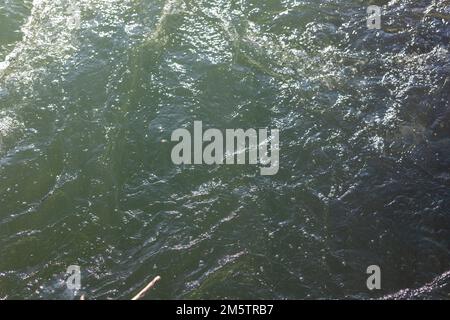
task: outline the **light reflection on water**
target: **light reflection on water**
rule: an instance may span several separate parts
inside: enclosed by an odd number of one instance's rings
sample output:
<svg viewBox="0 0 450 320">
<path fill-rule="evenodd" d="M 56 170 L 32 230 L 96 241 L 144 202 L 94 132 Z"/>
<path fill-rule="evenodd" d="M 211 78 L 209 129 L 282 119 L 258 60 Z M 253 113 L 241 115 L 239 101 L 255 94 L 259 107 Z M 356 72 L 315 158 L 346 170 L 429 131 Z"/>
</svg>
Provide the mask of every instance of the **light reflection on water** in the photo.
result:
<svg viewBox="0 0 450 320">
<path fill-rule="evenodd" d="M 68 1 L 13 1 L 0 6 L 0 25 L 17 31 L 22 27 L 23 37 L 0 34 L 0 58 L 4 60 L 0 81 L 0 298 L 72 298 L 61 281 L 68 265 L 82 266 L 84 291 L 91 298 L 128 298 L 158 273 L 163 279 L 149 298 L 406 298 L 396 292 L 432 284 L 429 291 L 411 291 L 411 297 L 446 298 L 450 257 L 449 176 L 450 159 L 449 116 L 450 69 L 448 48 L 450 35 L 448 1 L 378 1 L 384 8 L 382 31 L 366 29 L 366 4 L 361 1 L 187 1 L 123 1 L 77 0 L 82 19 L 78 28 L 66 28 Z M 196 119 L 214 128 L 249 128 L 278 127 L 281 132 L 280 173 L 274 177 L 260 177 L 253 166 L 173 166 L 170 160 L 172 130 L 191 126 Z M 365 269 L 375 263 L 383 269 L 383 289 L 377 293 L 367 291 Z"/>
</svg>

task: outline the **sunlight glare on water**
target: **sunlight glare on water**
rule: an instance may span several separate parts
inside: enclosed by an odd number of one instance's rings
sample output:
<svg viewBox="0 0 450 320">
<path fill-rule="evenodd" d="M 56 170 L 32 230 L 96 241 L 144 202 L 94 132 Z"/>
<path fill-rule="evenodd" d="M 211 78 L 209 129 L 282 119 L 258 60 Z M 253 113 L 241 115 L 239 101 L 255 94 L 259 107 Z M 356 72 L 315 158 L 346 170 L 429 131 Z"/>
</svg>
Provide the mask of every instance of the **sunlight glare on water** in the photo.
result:
<svg viewBox="0 0 450 320">
<path fill-rule="evenodd" d="M 84 293 L 91 299 L 128 299 L 157 274 L 163 279 L 149 299 L 202 298 L 294 299 L 343 298 L 448 298 L 450 259 L 450 116 L 449 1 L 366 1 L 146 0 L 7 0 L 0 3 L 0 299 L 78 299 L 63 283 L 67 266 L 80 265 Z M 280 170 L 276 176 L 260 176 L 255 166 L 176 166 L 171 161 L 171 133 L 178 128 L 190 128 L 196 120 L 211 128 L 280 128 Z M 380 31 L 367 29 L 366 8 L 372 2 L 383 7 L 383 25 Z M 383 266 L 383 290 L 367 291 L 367 266 Z"/>
</svg>

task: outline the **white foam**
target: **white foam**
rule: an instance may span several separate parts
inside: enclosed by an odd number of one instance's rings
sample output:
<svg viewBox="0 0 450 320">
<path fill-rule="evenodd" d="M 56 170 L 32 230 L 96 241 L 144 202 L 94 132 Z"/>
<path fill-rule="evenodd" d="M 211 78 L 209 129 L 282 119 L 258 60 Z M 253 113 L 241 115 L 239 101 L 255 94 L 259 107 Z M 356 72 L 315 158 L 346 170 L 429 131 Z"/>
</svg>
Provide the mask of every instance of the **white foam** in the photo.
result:
<svg viewBox="0 0 450 320">
<path fill-rule="evenodd" d="M 10 116 L 3 116 L 5 117 L 0 116 L 0 150 L 2 149 L 3 145 L 4 138 L 8 137 L 9 136 L 15 132 L 21 125 L 19 121 L 15 119 Z"/>
</svg>

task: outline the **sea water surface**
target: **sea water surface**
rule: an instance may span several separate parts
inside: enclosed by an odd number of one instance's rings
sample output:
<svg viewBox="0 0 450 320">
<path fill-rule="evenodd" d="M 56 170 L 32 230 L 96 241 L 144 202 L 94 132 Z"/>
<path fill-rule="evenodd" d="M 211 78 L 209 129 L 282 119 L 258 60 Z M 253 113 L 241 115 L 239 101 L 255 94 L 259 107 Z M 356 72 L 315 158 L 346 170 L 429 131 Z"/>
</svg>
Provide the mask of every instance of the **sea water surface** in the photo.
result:
<svg viewBox="0 0 450 320">
<path fill-rule="evenodd" d="M 158 274 L 163 279 L 146 297 L 150 299 L 209 298 L 293 299 L 450 298 L 450 1 L 424 0 L 407 1 L 216 0 L 0 0 L 0 299 L 77 299 L 82 292 L 89 299 L 128 299 Z M 211 128 L 280 128 L 280 172 L 274 176 L 261 176 L 257 166 L 177 166 L 171 162 L 171 133 L 178 128 L 191 128 L 196 119 Z M 64 282 L 68 265 L 80 265 L 82 272 L 82 289 L 78 293 L 68 290 Z M 366 24 L 367 5 L 383 6 L 382 30 L 369 30 Z M 382 290 L 368 291 L 366 268 L 371 265 L 381 266 Z"/>
</svg>

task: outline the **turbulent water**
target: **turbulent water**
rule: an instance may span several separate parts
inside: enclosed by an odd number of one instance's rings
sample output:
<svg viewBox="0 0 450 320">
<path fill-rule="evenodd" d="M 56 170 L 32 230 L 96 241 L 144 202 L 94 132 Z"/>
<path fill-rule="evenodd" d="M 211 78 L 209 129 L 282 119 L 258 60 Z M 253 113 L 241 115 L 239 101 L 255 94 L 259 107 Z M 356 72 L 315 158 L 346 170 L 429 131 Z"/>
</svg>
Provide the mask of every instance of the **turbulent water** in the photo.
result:
<svg viewBox="0 0 450 320">
<path fill-rule="evenodd" d="M 0 0 L 0 299 L 72 299 L 84 292 L 88 299 L 128 299 L 158 274 L 163 278 L 147 297 L 151 299 L 199 298 L 233 298 L 316 299 L 321 298 L 450 299 L 450 1 L 416 0 L 412 1 L 212 0 Z M 191 128 L 195 119 L 212 128 L 280 128 L 280 172 L 274 176 L 261 176 L 256 166 L 178 166 L 171 163 L 171 131 L 181 127 Z M 80 265 L 82 272 L 82 292 L 69 291 L 64 282 L 68 265 Z M 372 3 L 383 7 L 382 30 L 368 30 L 366 7 Z M 366 284 L 368 265 L 379 265 L 382 272 L 382 290 L 368 291 Z"/>
</svg>

